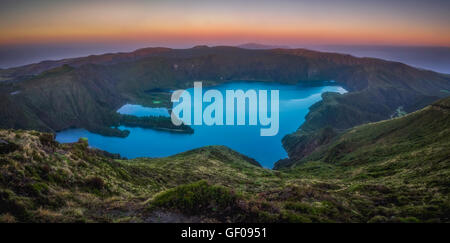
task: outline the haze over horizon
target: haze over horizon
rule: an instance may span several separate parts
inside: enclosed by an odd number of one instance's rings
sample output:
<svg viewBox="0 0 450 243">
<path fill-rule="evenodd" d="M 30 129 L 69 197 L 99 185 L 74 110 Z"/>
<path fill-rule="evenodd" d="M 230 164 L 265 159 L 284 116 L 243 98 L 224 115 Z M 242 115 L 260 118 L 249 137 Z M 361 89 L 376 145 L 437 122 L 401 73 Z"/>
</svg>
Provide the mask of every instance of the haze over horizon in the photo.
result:
<svg viewBox="0 0 450 243">
<path fill-rule="evenodd" d="M 229 1 L 186 0 L 150 1 L 137 0 L 125 1 L 108 1 L 104 0 L 84 1 L 58 1 L 46 0 L 38 1 L 16 0 L 8 0 L 0 2 L 0 28 L 2 32 L 0 36 L 0 69 L 47 60 L 51 60 L 112 52 L 124 52 L 146 47 L 160 46 L 174 48 L 186 48 L 198 45 L 228 45 L 232 46 L 252 42 L 277 46 L 304 47 L 312 49 L 337 51 L 356 55 L 380 57 L 442 72 L 450 73 L 445 67 L 450 65 L 450 2 L 443 0 L 420 1 L 416 0 L 383 1 L 344 0 L 294 1 L 290 0 L 272 1 L 267 0 Z M 402 49 L 399 54 L 391 55 L 391 50 L 378 53 L 371 51 L 351 50 L 345 46 L 368 46 L 372 51 L 374 46 L 420 46 L 424 52 L 423 46 L 432 47 L 431 53 L 419 54 L 413 58 Z M 422 65 L 422 59 L 431 57 L 437 60 L 425 60 L 426 64 Z M 341 48 L 330 48 L 329 46 L 344 46 Z M 444 48 L 435 51 L 434 47 Z"/>
<path fill-rule="evenodd" d="M 91 1 L 55 1 L 47 0 L 41 1 L 8 0 L 2 1 L 0 11 L 1 16 L 0 28 L 2 32 L 0 44 L 51 43 L 118 42 L 132 42 L 147 41 L 169 45 L 197 42 L 206 43 L 218 43 L 230 45 L 256 40 L 271 44 L 349 44 L 450 46 L 449 14 L 450 2 L 443 0 L 420 1 L 416 0 L 383 1 L 341 0 L 298 1 L 284 0 L 275 2 L 267 0 L 229 1 L 214 1 L 198 0 L 180 1 L 176 0 L 160 1 L 144 1 L 140 0 L 122 1 L 95 0 Z"/>
</svg>

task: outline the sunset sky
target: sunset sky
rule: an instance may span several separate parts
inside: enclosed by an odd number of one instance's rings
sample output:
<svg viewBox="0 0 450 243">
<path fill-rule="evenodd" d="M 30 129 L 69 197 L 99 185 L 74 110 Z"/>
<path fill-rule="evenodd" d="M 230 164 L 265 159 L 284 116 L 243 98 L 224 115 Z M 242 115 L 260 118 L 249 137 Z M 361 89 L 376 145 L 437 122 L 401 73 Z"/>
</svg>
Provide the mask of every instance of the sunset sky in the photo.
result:
<svg viewBox="0 0 450 243">
<path fill-rule="evenodd" d="M 290 0 L 268 1 L 264 0 L 242 1 L 229 0 L 223 1 L 190 0 L 116 1 L 107 0 L 79 1 L 25 1 L 0 1 L 0 45 L 70 43 L 84 43 L 90 42 L 105 43 L 114 42 L 131 43 L 142 42 L 170 46 L 182 46 L 196 44 L 236 44 L 248 42 L 259 42 L 269 44 L 295 45 L 300 44 L 362 44 L 450 46 L 450 1 L 446 0 L 421 1 L 417 0 L 381 0 L 377 1 L 339 0 L 296 1 Z"/>
</svg>

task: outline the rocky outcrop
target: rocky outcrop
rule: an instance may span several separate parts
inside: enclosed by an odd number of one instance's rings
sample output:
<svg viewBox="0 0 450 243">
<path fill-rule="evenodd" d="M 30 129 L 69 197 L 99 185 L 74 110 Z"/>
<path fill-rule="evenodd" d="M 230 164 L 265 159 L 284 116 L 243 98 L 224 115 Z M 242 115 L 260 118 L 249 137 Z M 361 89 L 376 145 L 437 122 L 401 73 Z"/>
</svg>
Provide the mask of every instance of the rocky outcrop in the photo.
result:
<svg viewBox="0 0 450 243">
<path fill-rule="evenodd" d="M 7 140 L 0 139 L 0 154 L 7 154 L 12 152 L 18 149 L 19 147 L 19 146 L 11 142 L 5 141 Z"/>
</svg>

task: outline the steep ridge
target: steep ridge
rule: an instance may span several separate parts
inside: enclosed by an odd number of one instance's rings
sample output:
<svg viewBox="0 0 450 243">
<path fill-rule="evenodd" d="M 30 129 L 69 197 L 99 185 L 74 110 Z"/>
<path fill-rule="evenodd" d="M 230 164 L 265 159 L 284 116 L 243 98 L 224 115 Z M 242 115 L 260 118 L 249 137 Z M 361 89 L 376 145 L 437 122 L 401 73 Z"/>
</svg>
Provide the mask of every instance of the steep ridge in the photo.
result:
<svg viewBox="0 0 450 243">
<path fill-rule="evenodd" d="M 69 65 L 73 67 L 78 67 L 87 64 L 111 64 L 130 61 L 135 61 L 153 54 L 170 50 L 169 48 L 158 48 L 147 48 L 139 49 L 135 51 L 128 53 L 110 53 L 99 55 L 93 55 L 85 57 L 71 58 L 53 61 L 44 61 L 37 63 L 8 69 L 0 70 L 0 81 L 10 80 L 11 81 L 24 79 L 24 78 L 39 74 L 48 70 L 56 68 L 65 65 Z"/>
<path fill-rule="evenodd" d="M 396 118 L 357 126 L 333 138 L 325 145 L 319 146 L 317 150 L 297 161 L 293 161 L 289 164 L 275 166 L 279 169 L 296 168 L 306 164 L 318 162 L 335 165 L 341 167 L 364 166 L 378 167 L 391 174 L 401 173 L 404 168 L 421 168 L 423 176 L 427 175 L 427 171 L 434 173 L 440 173 L 437 167 L 442 167 L 442 172 L 446 171 L 450 162 L 450 152 L 448 148 L 450 144 L 450 98 L 444 98 L 418 111 Z M 432 176 L 436 181 L 438 177 L 448 182 L 448 176 Z M 376 173 L 372 174 L 376 178 Z"/>
</svg>

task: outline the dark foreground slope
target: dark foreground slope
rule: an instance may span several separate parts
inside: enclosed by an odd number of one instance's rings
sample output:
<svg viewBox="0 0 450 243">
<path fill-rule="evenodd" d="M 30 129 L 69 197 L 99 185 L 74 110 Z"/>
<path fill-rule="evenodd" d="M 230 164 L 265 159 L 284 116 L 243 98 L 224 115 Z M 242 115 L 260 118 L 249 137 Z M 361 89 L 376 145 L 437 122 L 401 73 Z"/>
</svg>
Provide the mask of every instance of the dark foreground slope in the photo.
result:
<svg viewBox="0 0 450 243">
<path fill-rule="evenodd" d="M 449 98 L 424 109 L 404 117 L 357 127 L 337 137 L 327 146 L 314 153 L 292 167 L 277 171 L 261 168 L 255 161 L 225 147 L 205 147 L 165 158 L 122 160 L 104 152 L 88 148 L 87 141 L 83 140 L 73 144 L 59 144 L 54 141 L 52 135 L 30 131 L 0 130 L 0 220 L 7 222 L 269 222 L 449 222 L 450 212 L 450 149 Z"/>
<path fill-rule="evenodd" d="M 207 85 L 218 84 L 234 80 L 253 80 L 294 84 L 301 82 L 318 82 L 326 80 L 334 80 L 351 92 L 343 95 L 331 94 L 325 95 L 324 100 L 313 107 L 299 133 L 290 136 L 284 143 L 291 158 L 300 158 L 311 151 L 304 149 L 302 135 L 307 132 L 313 134 L 319 129 L 329 125 L 338 130 L 346 129 L 356 125 L 389 118 L 399 108 L 408 112 L 416 110 L 440 98 L 447 96 L 450 89 L 450 76 L 413 68 L 404 64 L 369 58 L 356 58 L 349 55 L 316 52 L 300 49 L 253 50 L 230 47 L 211 47 L 201 46 L 189 49 L 148 48 L 129 53 L 109 54 L 57 61 L 45 62 L 0 71 L 0 128 L 31 129 L 53 132 L 72 127 L 82 127 L 94 132 L 115 136 L 127 136 L 126 132 L 109 128 L 121 124 L 121 119 L 114 111 L 127 102 L 131 102 L 151 106 L 155 104 L 170 107 L 169 93 L 159 92 L 163 90 L 192 87 L 194 81 L 205 80 Z M 163 128 L 170 128 L 170 124 L 166 121 Z"/>
<path fill-rule="evenodd" d="M 337 136 L 326 145 L 319 147 L 315 152 L 292 164 L 291 167 L 311 161 L 319 161 L 335 165 L 343 165 L 347 166 L 372 164 L 384 162 L 386 166 L 393 164 L 397 167 L 401 168 L 400 164 L 404 162 L 411 166 L 413 161 L 419 166 L 429 166 L 434 165 L 429 169 L 434 170 L 434 166 L 449 164 L 450 156 L 450 97 L 438 101 L 430 105 L 423 109 L 398 118 L 357 126 Z"/>
<path fill-rule="evenodd" d="M 376 199 L 372 202 L 365 197 L 356 202 L 365 214 L 370 215 L 380 214 L 373 220 L 388 221 L 396 214 L 403 211 L 415 217 L 422 217 L 430 214 L 433 210 L 442 210 L 444 220 L 448 221 L 450 217 L 450 120 L 450 97 L 431 104 L 423 109 L 402 117 L 358 126 L 342 134 L 338 135 L 326 145 L 318 147 L 316 151 L 300 160 L 294 162 L 288 166 L 284 165 L 281 170 L 307 178 L 332 179 L 353 184 L 348 189 L 357 193 L 367 193 Z"/>
</svg>

